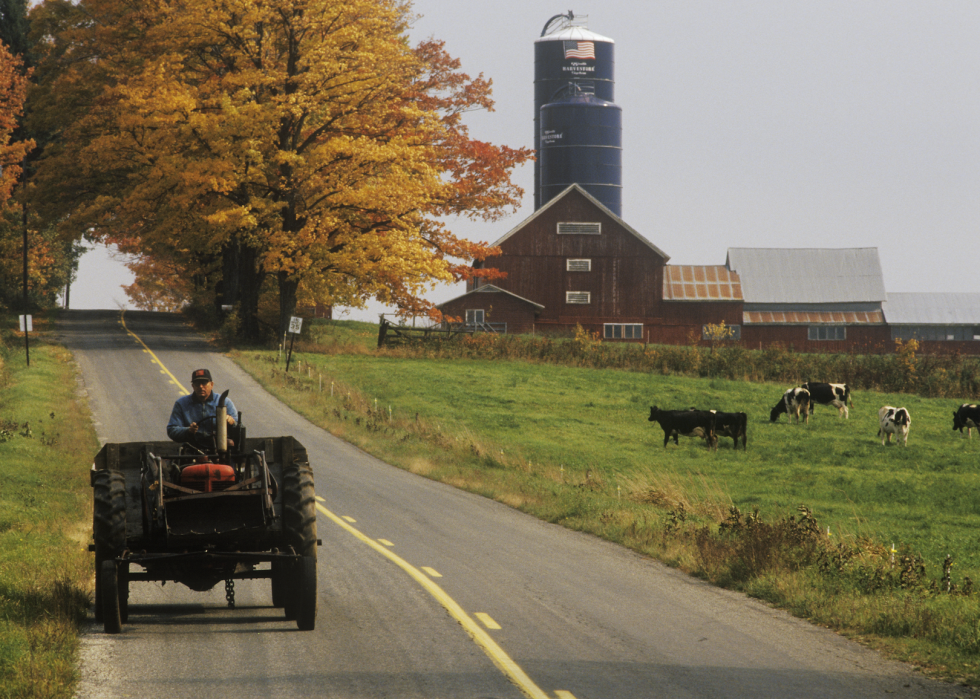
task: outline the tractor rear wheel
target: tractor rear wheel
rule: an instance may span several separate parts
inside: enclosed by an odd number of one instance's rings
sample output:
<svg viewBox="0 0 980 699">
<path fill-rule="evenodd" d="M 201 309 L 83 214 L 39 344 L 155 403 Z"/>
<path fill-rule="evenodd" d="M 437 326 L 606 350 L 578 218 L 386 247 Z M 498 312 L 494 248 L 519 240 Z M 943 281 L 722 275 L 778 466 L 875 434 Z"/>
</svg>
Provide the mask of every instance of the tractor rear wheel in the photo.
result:
<svg viewBox="0 0 980 699">
<path fill-rule="evenodd" d="M 121 632 L 121 616 L 117 566 L 114 560 L 104 560 L 99 571 L 100 588 L 102 599 L 102 609 L 104 629 L 106 633 L 117 634 Z"/>
<path fill-rule="evenodd" d="M 317 609 L 317 563 L 315 558 L 302 557 L 296 568 L 296 620 L 299 630 L 310 631 L 315 629 Z"/>
<path fill-rule="evenodd" d="M 308 463 L 293 463 L 283 467 L 283 521 L 285 544 L 293 548 L 294 552 L 302 556 L 316 559 L 317 532 L 314 482 L 312 469 Z"/>
<path fill-rule="evenodd" d="M 126 546 L 126 517 L 125 478 L 123 473 L 117 471 L 99 470 L 94 475 L 93 533 L 95 542 L 95 571 L 96 583 L 95 606 L 95 618 L 98 623 L 103 623 L 102 564 L 121 555 Z"/>
<path fill-rule="evenodd" d="M 316 576 L 317 530 L 313 472 L 309 464 L 304 462 L 284 465 L 282 477 L 284 544 L 301 556 L 300 562 L 284 565 L 278 586 L 273 576 L 273 601 L 282 600 L 286 619 L 295 620 L 301 629 L 314 628 L 316 611 Z"/>
</svg>

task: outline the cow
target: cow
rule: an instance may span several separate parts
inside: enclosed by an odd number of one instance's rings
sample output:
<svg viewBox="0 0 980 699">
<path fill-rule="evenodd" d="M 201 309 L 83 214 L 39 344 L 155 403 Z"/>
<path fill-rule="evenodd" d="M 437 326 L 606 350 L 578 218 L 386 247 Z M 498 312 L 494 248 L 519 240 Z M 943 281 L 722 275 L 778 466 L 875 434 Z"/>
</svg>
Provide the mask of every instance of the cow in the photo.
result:
<svg viewBox="0 0 980 699">
<path fill-rule="evenodd" d="M 649 421 L 658 422 L 664 431 L 664 449 L 671 438 L 679 445 L 678 435 L 697 436 L 707 441 L 709 447 L 715 448 L 717 443 L 715 432 L 716 414 L 710 411 L 690 410 L 661 410 L 653 405 L 650 414 Z"/>
<path fill-rule="evenodd" d="M 906 408 L 895 408 L 891 406 L 884 406 L 878 411 L 880 426 L 878 436 L 881 437 L 882 445 L 884 447 L 887 440 L 890 445 L 892 434 L 896 435 L 896 444 L 900 438 L 903 442 L 903 446 L 907 446 L 908 435 L 911 422 L 910 414 Z"/>
<path fill-rule="evenodd" d="M 848 404 L 853 405 L 848 384 L 834 383 L 807 382 L 801 386 L 810 392 L 810 402 L 809 413 L 813 414 L 813 404 L 831 405 L 837 408 L 839 417 L 842 413 L 846 420 L 849 416 Z"/>
<path fill-rule="evenodd" d="M 804 422 L 808 424 L 808 420 L 810 401 L 810 392 L 804 388 L 797 387 L 786 390 L 779 402 L 771 409 L 770 418 L 770 422 L 776 422 L 781 414 L 785 413 L 794 417 L 794 421 L 798 423 L 802 411 Z"/>
<path fill-rule="evenodd" d="M 976 404 L 962 404 L 954 414 L 953 430 L 959 430 L 962 435 L 964 427 L 967 431 L 967 437 L 972 439 L 972 429 L 977 428 L 980 433 L 980 407 Z"/>
<path fill-rule="evenodd" d="M 746 445 L 747 437 L 747 414 L 743 412 L 724 412 L 713 410 L 708 411 L 715 414 L 715 433 L 717 437 L 723 437 L 725 436 L 733 438 L 734 442 L 733 448 L 737 450 L 739 440 L 741 437 L 743 450 L 747 449 Z"/>
</svg>

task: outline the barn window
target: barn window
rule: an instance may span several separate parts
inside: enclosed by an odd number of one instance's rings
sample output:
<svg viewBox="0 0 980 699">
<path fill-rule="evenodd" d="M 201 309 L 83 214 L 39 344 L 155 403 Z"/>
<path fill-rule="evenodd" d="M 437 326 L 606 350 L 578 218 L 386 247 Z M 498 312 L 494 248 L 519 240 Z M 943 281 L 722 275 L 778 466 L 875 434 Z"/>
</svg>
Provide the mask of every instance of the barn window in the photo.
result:
<svg viewBox="0 0 980 699">
<path fill-rule="evenodd" d="M 557 225 L 557 233 L 560 235 L 566 234 L 589 235 L 601 235 L 601 222 L 559 222 Z"/>
<path fill-rule="evenodd" d="M 891 338 L 903 340 L 915 339 L 921 341 L 961 341 L 980 340 L 980 327 L 960 326 L 924 325 L 920 326 L 893 326 Z"/>
<path fill-rule="evenodd" d="M 846 340 L 846 330 L 845 326 L 822 326 L 810 326 L 808 329 L 808 339 L 813 341 L 834 340 Z"/>
<path fill-rule="evenodd" d="M 583 291 L 566 291 L 566 304 L 581 304 L 586 305 L 591 303 L 591 293 Z"/>
<path fill-rule="evenodd" d="M 604 339 L 643 339 L 643 324 L 604 324 Z"/>
<path fill-rule="evenodd" d="M 485 321 L 485 311 L 482 309 L 467 309 L 465 313 L 466 325 L 469 326 L 482 325 Z"/>
<path fill-rule="evenodd" d="M 567 259 L 566 264 L 566 271 L 573 272 L 591 272 L 591 259 Z"/>
</svg>

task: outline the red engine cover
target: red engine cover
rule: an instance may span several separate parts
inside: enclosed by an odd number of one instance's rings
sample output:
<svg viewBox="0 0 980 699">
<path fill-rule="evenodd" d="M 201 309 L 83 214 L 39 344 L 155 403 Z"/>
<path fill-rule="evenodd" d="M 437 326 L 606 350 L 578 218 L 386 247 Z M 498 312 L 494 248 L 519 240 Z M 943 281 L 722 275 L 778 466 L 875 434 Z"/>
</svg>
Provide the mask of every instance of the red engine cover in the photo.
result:
<svg viewBox="0 0 980 699">
<path fill-rule="evenodd" d="M 181 473 L 181 485 L 204 492 L 209 492 L 223 490 L 234 484 L 235 480 L 235 471 L 230 465 L 222 464 L 205 463 L 191 465 L 184 468 Z"/>
</svg>

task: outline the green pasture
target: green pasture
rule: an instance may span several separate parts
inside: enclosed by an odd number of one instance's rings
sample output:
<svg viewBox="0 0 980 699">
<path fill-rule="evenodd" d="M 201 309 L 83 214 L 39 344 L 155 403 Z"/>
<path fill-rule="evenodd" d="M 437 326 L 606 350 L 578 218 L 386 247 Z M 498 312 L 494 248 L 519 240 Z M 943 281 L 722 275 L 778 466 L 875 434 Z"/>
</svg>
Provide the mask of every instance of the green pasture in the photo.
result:
<svg viewBox="0 0 980 699">
<path fill-rule="evenodd" d="M 935 566 L 948 554 L 954 558 L 958 575 L 980 575 L 980 436 L 969 441 L 951 429 L 955 400 L 856 391 L 849 419 L 839 418 L 834 408 L 817 405 L 808 425 L 791 423 L 784 414 L 776 424 L 769 421 L 769 413 L 786 386 L 502 361 L 399 359 L 381 356 L 304 354 L 293 358 L 329 381 L 342 381 L 397 418 L 406 419 L 418 414 L 447 434 L 470 434 L 494 448 L 531 464 L 561 469 L 572 477 L 590 470 L 609 487 L 626 493 L 652 478 L 720 494 L 743 511 L 757 510 L 769 517 L 783 516 L 802 504 L 809 506 L 823 527 L 829 527 L 832 536 L 873 538 L 884 544 L 909 545 Z M 648 419 L 651 404 L 666 409 L 696 408 L 746 412 L 749 417 L 748 450 L 734 450 L 730 439 L 721 439 L 717 451 L 709 451 L 701 440 L 681 437 L 680 445 L 663 447 L 663 431 Z M 877 411 L 882 405 L 905 406 L 913 416 L 908 447 L 880 444 Z"/>
</svg>

